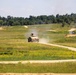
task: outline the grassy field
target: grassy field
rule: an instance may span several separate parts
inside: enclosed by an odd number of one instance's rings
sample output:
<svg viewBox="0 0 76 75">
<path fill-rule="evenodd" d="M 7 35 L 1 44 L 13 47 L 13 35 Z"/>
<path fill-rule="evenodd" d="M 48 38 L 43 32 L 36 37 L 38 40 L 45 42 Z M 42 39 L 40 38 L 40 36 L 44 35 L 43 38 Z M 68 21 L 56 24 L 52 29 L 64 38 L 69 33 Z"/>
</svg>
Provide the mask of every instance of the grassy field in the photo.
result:
<svg viewBox="0 0 76 75">
<path fill-rule="evenodd" d="M 34 43 L 16 43 L 18 44 L 10 45 L 6 45 L 4 46 L 6 47 L 0 48 L 4 50 L 0 50 L 0 60 L 14 60 L 12 61 L 17 60 L 48 60 L 63 59 L 75 59 L 76 57 L 76 52 L 72 51 L 70 51 L 67 49 L 60 48 L 51 46 L 45 45 Z"/>
<path fill-rule="evenodd" d="M 36 31 L 37 29 L 38 35 L 39 33 L 40 38 L 45 38 L 49 40 L 46 40 L 50 43 L 53 43 L 63 45 L 72 47 L 76 47 L 76 37 L 66 37 L 69 33 L 69 31 L 68 30 L 74 27 L 72 26 L 68 26 L 68 25 L 64 27 L 61 27 L 61 24 L 49 24 L 47 25 L 46 24 L 42 25 L 41 26 L 39 25 L 35 26 L 35 24 L 33 27 Z M 54 30 L 55 31 L 50 31 L 50 30 Z"/>
<path fill-rule="evenodd" d="M 69 62 L 65 63 L 52 63 L 48 64 L 50 63 L 46 64 L 29 64 L 31 63 L 23 64 L 20 63 L 16 64 L 0 64 L 0 73 L 76 73 L 76 62 Z M 10 70 L 10 68 L 11 68 L 11 69 Z"/>
<path fill-rule="evenodd" d="M 57 47 L 50 46 L 37 43 L 29 43 L 28 44 L 27 39 L 31 32 L 33 32 L 37 35 L 38 35 L 40 39 L 45 39 L 43 40 L 44 42 L 55 43 L 64 45 L 73 46 L 71 47 L 76 47 L 76 37 L 70 38 L 66 38 L 66 36 L 64 35 L 68 34 L 68 29 L 70 29 L 70 27 L 67 27 L 61 28 L 60 25 L 56 24 L 52 24 L 48 25 L 38 25 L 28 26 L 28 28 L 26 28 L 22 26 L 17 26 L 1 27 L 4 29 L 0 30 L 0 61 L 3 60 L 10 60 L 8 61 L 13 60 L 13 61 L 16 60 L 48 60 L 63 59 L 76 59 L 76 52 L 68 50 L 69 49 L 65 49 Z M 51 32 L 47 30 L 56 30 L 56 32 Z"/>
</svg>

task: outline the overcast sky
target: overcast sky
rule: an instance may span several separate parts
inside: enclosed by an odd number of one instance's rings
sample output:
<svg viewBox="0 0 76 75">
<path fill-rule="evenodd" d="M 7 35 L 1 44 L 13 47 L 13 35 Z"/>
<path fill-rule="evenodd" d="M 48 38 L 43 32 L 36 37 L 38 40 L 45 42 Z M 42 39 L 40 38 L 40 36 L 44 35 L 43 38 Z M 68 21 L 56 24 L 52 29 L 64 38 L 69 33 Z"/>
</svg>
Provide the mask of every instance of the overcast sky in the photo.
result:
<svg viewBox="0 0 76 75">
<path fill-rule="evenodd" d="M 4 16 L 5 17 L 9 15 L 16 17 L 29 17 L 30 15 L 34 16 L 45 15 L 51 15 L 54 14 L 52 15 L 60 14 L 64 14 L 69 13 L 67 14 L 76 13 L 76 0 L 0 0 L 0 16 Z"/>
</svg>

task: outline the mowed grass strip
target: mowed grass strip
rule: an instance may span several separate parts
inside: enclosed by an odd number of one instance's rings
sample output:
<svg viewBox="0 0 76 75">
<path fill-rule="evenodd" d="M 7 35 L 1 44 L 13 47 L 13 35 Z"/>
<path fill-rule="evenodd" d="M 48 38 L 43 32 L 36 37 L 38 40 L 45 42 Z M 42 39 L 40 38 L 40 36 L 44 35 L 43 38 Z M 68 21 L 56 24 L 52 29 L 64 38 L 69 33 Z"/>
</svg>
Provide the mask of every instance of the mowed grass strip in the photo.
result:
<svg viewBox="0 0 76 75">
<path fill-rule="evenodd" d="M 0 73 L 76 73 L 76 62 L 68 62 L 64 63 L 55 63 L 41 64 L 33 64 L 29 63 L 25 64 L 17 63 L 19 64 L 0 64 Z M 10 68 L 11 68 L 11 69 L 10 70 Z"/>
</svg>

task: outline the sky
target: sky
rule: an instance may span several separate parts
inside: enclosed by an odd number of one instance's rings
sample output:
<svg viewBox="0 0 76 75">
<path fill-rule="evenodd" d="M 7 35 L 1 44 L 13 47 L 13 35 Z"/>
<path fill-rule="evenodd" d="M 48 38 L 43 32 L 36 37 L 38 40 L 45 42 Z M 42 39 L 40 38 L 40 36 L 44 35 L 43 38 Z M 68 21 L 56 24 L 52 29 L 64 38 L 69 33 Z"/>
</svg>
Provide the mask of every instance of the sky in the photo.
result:
<svg viewBox="0 0 76 75">
<path fill-rule="evenodd" d="M 33 16 L 48 15 L 52 15 L 61 14 L 59 15 L 67 14 L 76 13 L 76 0 L 0 0 L 0 16 L 7 17 L 9 15 L 15 17 L 29 17 L 30 15 Z"/>
</svg>

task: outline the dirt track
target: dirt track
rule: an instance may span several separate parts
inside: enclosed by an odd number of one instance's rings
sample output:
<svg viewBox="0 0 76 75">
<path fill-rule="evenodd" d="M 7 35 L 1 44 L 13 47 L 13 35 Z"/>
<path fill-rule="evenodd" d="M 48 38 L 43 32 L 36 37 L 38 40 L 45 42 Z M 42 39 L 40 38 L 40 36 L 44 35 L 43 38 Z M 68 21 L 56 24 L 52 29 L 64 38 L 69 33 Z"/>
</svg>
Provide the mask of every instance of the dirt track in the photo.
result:
<svg viewBox="0 0 76 75">
<path fill-rule="evenodd" d="M 76 75 L 76 73 L 0 73 L 0 75 Z"/>
<path fill-rule="evenodd" d="M 55 44 L 45 43 L 41 43 L 41 44 L 52 45 L 50 46 L 55 46 L 68 49 L 74 51 L 76 51 L 76 48 L 72 47 L 64 46 Z"/>
<path fill-rule="evenodd" d="M 68 62 L 76 62 L 76 59 L 72 59 L 70 60 L 32 60 L 20 61 L 0 61 L 0 64 L 16 64 L 20 63 L 24 64 L 29 63 L 55 63 Z"/>
</svg>

